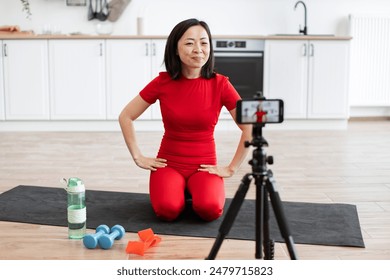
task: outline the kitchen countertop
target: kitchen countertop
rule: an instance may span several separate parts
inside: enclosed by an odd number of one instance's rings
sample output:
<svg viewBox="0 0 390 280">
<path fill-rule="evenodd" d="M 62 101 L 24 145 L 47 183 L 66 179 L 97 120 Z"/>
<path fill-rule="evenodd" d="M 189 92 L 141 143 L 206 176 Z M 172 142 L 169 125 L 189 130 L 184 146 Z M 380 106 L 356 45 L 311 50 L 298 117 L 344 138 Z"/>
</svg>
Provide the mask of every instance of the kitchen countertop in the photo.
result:
<svg viewBox="0 0 390 280">
<path fill-rule="evenodd" d="M 23 34 L 14 34 L 0 34 L 0 40 L 5 39 L 9 40 L 10 39 L 165 39 L 168 37 L 164 35 L 97 35 L 79 34 L 75 35 L 61 34 L 45 35 Z M 213 35 L 213 39 L 248 39 L 271 40 L 350 40 L 353 38 L 349 36 L 343 36 L 323 35 L 319 34 L 313 35 L 283 34 L 277 35 L 276 34 L 272 35 Z"/>
</svg>

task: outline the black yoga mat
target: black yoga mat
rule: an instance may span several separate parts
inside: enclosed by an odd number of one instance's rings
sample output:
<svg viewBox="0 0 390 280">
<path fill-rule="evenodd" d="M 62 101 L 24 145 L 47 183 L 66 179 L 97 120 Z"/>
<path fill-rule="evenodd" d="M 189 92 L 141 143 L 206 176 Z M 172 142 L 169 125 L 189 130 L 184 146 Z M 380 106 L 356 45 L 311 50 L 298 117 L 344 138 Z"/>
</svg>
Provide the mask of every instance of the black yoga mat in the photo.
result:
<svg viewBox="0 0 390 280">
<path fill-rule="evenodd" d="M 112 225 L 121 224 L 129 232 L 136 232 L 150 227 L 157 234 L 216 238 L 223 217 L 213 222 L 205 222 L 199 219 L 189 206 L 176 222 L 164 222 L 156 218 L 150 204 L 148 194 L 99 191 L 87 190 L 86 194 L 87 214 L 87 227 L 93 229 L 102 224 Z M 364 247 L 356 206 L 348 204 L 323 204 L 317 203 L 283 202 L 283 209 L 287 219 L 289 227 L 295 243 L 300 244 Z M 0 195 L 0 220 L 7 221 L 58 226 L 67 226 L 66 207 L 66 190 L 59 188 L 28 186 L 18 186 Z M 255 240 L 255 200 L 246 199 L 241 207 L 227 238 L 246 240 Z M 270 217 L 270 237 L 277 242 L 283 242 L 274 214 L 271 206 Z M 231 198 L 226 200 L 225 213 L 231 202 Z"/>
</svg>

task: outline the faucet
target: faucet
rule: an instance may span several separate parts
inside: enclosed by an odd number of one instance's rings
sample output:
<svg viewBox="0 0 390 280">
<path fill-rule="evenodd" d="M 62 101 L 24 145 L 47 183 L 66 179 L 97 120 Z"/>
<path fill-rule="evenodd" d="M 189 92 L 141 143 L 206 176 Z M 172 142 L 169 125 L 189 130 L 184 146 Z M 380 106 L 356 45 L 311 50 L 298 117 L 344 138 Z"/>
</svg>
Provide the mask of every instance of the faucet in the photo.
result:
<svg viewBox="0 0 390 280">
<path fill-rule="evenodd" d="M 305 3 L 302 1 L 297 1 L 295 5 L 294 10 L 296 10 L 296 9 L 298 5 L 298 4 L 302 4 L 304 8 L 304 24 L 305 24 L 303 29 L 302 30 L 300 26 L 300 28 L 299 33 L 303 33 L 303 35 L 307 35 L 307 9 Z"/>
</svg>

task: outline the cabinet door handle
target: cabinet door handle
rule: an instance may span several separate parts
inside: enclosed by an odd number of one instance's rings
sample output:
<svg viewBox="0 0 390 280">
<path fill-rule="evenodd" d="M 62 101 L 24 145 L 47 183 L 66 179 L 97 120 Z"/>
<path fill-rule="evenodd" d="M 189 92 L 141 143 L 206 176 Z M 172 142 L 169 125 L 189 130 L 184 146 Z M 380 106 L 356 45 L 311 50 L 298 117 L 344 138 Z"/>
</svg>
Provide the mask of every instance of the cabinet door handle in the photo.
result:
<svg viewBox="0 0 390 280">
<path fill-rule="evenodd" d="M 154 43 L 152 43 L 152 56 L 156 56 L 156 44 Z"/>
<path fill-rule="evenodd" d="M 4 44 L 3 47 L 4 57 L 7 57 L 8 53 L 7 55 L 7 44 Z"/>
<path fill-rule="evenodd" d="M 314 45 L 312 44 L 310 44 L 310 56 L 313 57 L 314 57 L 314 52 L 315 54 L 314 49 Z"/>
<path fill-rule="evenodd" d="M 145 55 L 148 56 L 149 56 L 149 44 L 147 43 L 145 43 Z"/>
<path fill-rule="evenodd" d="M 99 44 L 100 48 L 100 56 L 103 56 L 103 44 L 101 43 Z"/>
<path fill-rule="evenodd" d="M 303 48 L 301 49 L 303 49 L 302 56 L 307 56 L 307 44 L 305 44 L 307 43 L 303 44 Z"/>
</svg>

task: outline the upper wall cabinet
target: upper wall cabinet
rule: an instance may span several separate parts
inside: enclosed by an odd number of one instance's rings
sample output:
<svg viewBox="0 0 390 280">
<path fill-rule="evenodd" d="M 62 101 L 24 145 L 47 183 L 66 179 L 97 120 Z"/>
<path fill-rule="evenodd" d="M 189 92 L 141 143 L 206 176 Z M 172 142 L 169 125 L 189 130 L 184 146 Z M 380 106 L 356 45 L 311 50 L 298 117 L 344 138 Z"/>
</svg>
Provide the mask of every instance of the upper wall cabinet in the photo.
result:
<svg viewBox="0 0 390 280">
<path fill-rule="evenodd" d="M 154 77 L 158 75 L 158 72 L 163 70 L 163 57 L 165 45 L 165 40 L 160 40 L 135 39 L 131 40 L 107 40 L 107 119 L 117 119 L 119 114 L 126 104 L 138 94 Z M 158 104 L 154 104 L 141 115 L 139 119 L 156 119 L 161 118 L 161 116 Z"/>
<path fill-rule="evenodd" d="M 105 66 L 105 40 L 49 40 L 50 66 L 50 86 L 51 98 L 50 102 L 51 114 L 51 119 L 58 120 L 101 120 L 106 119 Z"/>
<path fill-rule="evenodd" d="M 3 53 L 3 68 L 5 104 L 5 119 L 10 120 L 45 120 L 49 119 L 49 104 L 48 55 L 47 40 L 4 40 L 2 45 Z M 2 115 L 0 108 L 0 116 Z"/>
<path fill-rule="evenodd" d="M 304 119 L 308 118 L 315 119 L 344 119 L 348 118 L 348 86 L 349 74 L 348 70 L 349 60 L 349 41 L 336 41 L 331 40 L 327 41 L 313 40 L 308 41 L 302 40 L 270 40 L 266 42 L 264 82 L 264 93 L 266 97 L 283 99 L 285 104 L 285 117 L 288 119 Z"/>
</svg>

